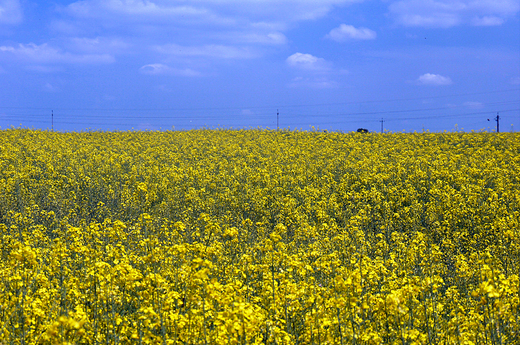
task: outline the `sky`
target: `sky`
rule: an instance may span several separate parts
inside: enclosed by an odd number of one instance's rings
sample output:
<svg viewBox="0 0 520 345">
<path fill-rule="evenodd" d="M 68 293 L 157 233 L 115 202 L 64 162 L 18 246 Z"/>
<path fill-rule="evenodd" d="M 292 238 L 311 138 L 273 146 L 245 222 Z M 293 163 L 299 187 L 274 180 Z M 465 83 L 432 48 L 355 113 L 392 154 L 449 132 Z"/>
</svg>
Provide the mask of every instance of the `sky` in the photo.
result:
<svg viewBox="0 0 520 345">
<path fill-rule="evenodd" d="M 413 131 L 496 130 L 498 114 L 500 131 L 520 131 L 520 0 L 94 0 L 64 1 L 0 0 L 0 128 L 18 127 L 67 131 L 102 130 L 182 130 L 196 128 L 254 128 L 349 131 L 365 128 L 371 131 Z"/>
</svg>

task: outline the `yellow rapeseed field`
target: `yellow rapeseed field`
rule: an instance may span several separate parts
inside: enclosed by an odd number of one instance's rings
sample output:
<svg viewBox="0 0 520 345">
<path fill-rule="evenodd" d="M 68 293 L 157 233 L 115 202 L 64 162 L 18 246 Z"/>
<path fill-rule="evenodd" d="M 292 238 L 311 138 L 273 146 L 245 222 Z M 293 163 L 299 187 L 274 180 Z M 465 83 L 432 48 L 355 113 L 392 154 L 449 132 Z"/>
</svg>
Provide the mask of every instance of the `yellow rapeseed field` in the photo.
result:
<svg viewBox="0 0 520 345">
<path fill-rule="evenodd" d="M 0 344 L 453 344 L 520 344 L 520 135 L 516 133 L 327 133 L 318 131 L 212 130 L 152 132 L 58 132 L 18 129 L 0 130 Z"/>
</svg>

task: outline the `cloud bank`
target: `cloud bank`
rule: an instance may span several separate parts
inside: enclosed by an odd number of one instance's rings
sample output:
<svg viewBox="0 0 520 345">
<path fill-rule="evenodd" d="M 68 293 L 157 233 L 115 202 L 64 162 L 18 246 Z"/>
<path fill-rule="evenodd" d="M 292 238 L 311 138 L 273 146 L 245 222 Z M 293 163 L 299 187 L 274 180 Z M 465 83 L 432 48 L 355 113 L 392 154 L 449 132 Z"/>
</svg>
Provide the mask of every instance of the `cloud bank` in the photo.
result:
<svg viewBox="0 0 520 345">
<path fill-rule="evenodd" d="M 139 19 L 169 17 L 184 17 L 184 20 L 210 20 L 215 23 L 226 24 L 234 24 L 238 22 L 237 18 L 246 18 L 252 22 L 260 22 L 273 19 L 283 22 L 319 19 L 327 14 L 336 6 L 359 2 L 364 0 L 322 0 L 318 1 L 304 0 L 254 0 L 250 1 L 234 0 L 222 0 L 218 1 L 206 0 L 187 2 L 174 2 L 166 0 L 81 0 L 66 6 L 65 11 L 72 15 L 80 17 L 106 17 L 115 14 L 122 15 Z"/>
<path fill-rule="evenodd" d="M 520 10 L 520 2 L 516 0 L 399 0 L 390 4 L 389 8 L 389 12 L 396 22 L 403 26 L 412 27 L 422 27 L 447 28 L 459 25 L 466 24 L 478 26 L 493 26 L 500 25 L 508 19 L 516 15 Z"/>
<path fill-rule="evenodd" d="M 17 24 L 21 22 L 23 18 L 22 10 L 20 4 L 19 0 L 0 0 L 0 24 Z"/>
<path fill-rule="evenodd" d="M 108 54 L 73 54 L 69 52 L 63 52 L 61 49 L 52 47 L 47 44 L 37 45 L 33 43 L 27 44 L 20 44 L 17 46 L 0 46 L 0 55 L 8 54 L 17 59 L 32 63 L 51 64 L 55 63 L 78 64 L 100 64 L 112 63 L 115 61 L 114 57 Z"/>
</svg>

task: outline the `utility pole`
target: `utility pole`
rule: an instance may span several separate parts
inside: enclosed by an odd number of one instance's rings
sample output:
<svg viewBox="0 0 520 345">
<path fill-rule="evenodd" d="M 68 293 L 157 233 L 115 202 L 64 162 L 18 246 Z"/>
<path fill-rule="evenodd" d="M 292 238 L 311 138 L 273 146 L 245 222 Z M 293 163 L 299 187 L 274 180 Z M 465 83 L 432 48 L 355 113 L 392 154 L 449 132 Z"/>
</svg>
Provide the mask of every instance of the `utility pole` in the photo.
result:
<svg viewBox="0 0 520 345">
<path fill-rule="evenodd" d="M 497 122 L 496 128 L 496 132 L 498 133 L 500 132 L 499 121 L 500 121 L 499 112 L 497 112 L 497 116 L 493 119 Z M 490 119 L 486 119 L 489 121 L 490 121 Z"/>
<path fill-rule="evenodd" d="M 54 131 L 53 128 L 53 110 L 51 110 L 51 121 L 52 131 Z"/>
<path fill-rule="evenodd" d="M 381 133 L 383 133 L 383 126 L 384 120 L 382 117 L 380 121 L 381 123 Z"/>
<path fill-rule="evenodd" d="M 279 130 L 279 111 L 277 108 L 277 130 Z"/>
</svg>

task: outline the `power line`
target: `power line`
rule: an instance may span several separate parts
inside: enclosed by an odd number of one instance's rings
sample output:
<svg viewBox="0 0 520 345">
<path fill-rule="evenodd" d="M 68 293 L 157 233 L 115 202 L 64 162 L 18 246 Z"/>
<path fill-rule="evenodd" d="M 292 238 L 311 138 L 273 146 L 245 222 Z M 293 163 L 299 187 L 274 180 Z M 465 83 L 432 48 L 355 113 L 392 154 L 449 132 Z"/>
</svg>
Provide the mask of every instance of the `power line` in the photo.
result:
<svg viewBox="0 0 520 345">
<path fill-rule="evenodd" d="M 289 113 L 285 116 L 288 118 L 300 117 L 304 116 L 313 117 L 336 116 L 382 115 L 406 113 L 456 109 L 466 106 L 464 105 L 459 105 L 457 106 L 453 106 L 430 108 L 422 108 L 378 111 L 366 112 L 343 112 L 337 113 L 315 114 Z M 176 115 L 154 116 L 130 116 L 124 115 L 125 119 L 148 120 L 158 119 L 175 120 L 189 119 L 206 120 L 222 119 L 224 114 L 220 113 L 218 114 L 210 115 L 206 114 L 202 115 Z M 46 118 L 49 115 L 41 114 L 20 114 L 10 113 L 2 116 L 5 119 L 24 117 Z M 84 118 L 93 119 L 99 118 L 108 119 L 120 119 L 122 115 L 112 115 L 106 114 L 104 115 L 80 115 Z M 520 100 L 518 101 L 507 101 L 488 103 L 484 106 L 490 107 L 495 105 L 520 104 Z M 272 113 L 262 113 L 252 114 L 249 118 L 254 119 L 270 118 Z M 244 115 L 238 114 L 225 114 L 226 118 L 241 117 Z M 68 118 L 75 115 L 70 113 L 66 113 L 61 115 L 62 118 Z M 279 111 L 277 111 L 277 128 L 279 121 Z M 452 115 L 442 115 L 441 117 L 447 117 Z"/>
<path fill-rule="evenodd" d="M 413 120 L 449 118 L 474 117 L 494 113 L 490 111 L 483 111 L 481 112 L 475 112 L 444 115 L 432 115 L 412 117 L 389 118 L 380 120 L 371 118 L 372 119 L 356 119 L 346 118 L 334 120 L 329 120 L 321 121 L 320 124 L 337 124 L 360 123 L 371 123 L 389 121 L 391 122 Z M 105 122 L 87 121 L 73 121 L 69 118 L 67 118 L 59 122 L 60 124 L 69 125 L 102 126 L 106 127 L 121 126 L 152 126 L 154 127 L 161 126 L 147 123 L 125 122 L 110 123 Z M 34 123 L 48 123 L 48 121 L 40 120 L 26 120 L 25 123 L 33 124 Z M 503 113 L 520 111 L 520 107 L 515 109 L 504 109 L 499 111 Z M 303 121 L 292 121 L 292 125 L 297 125 L 303 123 Z M 135 120 L 140 121 L 147 120 L 147 118 L 134 118 Z M 189 120 L 191 118 L 184 118 L 185 120 Z M 131 118 L 127 118 L 129 121 Z"/>
<path fill-rule="evenodd" d="M 411 117 L 391 118 L 383 120 L 386 122 L 390 122 L 411 120 L 432 119 L 447 118 L 474 117 L 487 114 L 496 113 L 493 111 L 485 111 L 481 112 L 477 112 L 457 114 L 443 115 L 434 115 L 415 117 Z M 370 119 L 357 120 L 349 119 L 345 119 L 328 121 L 320 122 L 323 124 L 335 124 L 358 123 L 370 123 L 379 122 L 382 120 L 375 119 Z M 501 113 L 507 112 L 520 111 L 520 107 L 516 109 L 512 109 L 500 110 Z"/>
<path fill-rule="evenodd" d="M 480 112 L 476 112 L 463 114 L 448 115 L 428 116 L 409 118 L 398 118 L 392 119 L 392 121 L 403 120 L 410 120 L 421 119 L 436 118 L 457 117 L 459 117 L 471 115 L 482 115 L 492 113 L 494 113 L 494 111 L 484 111 Z M 500 112 L 507 112 L 520 111 L 520 107 L 516 109 L 512 109 L 500 110 Z"/>
<path fill-rule="evenodd" d="M 374 115 L 389 114 L 398 113 L 419 112 L 435 110 L 446 110 L 459 108 L 467 106 L 465 105 L 453 105 L 455 106 L 450 106 L 431 108 L 418 108 L 414 109 L 392 110 L 379 111 L 367 112 L 359 112 L 337 113 L 313 114 L 306 114 L 296 113 L 296 115 L 301 116 L 335 116 L 368 115 Z M 506 101 L 500 102 L 488 103 L 484 106 L 503 105 L 513 103 L 519 103 L 520 105 L 520 100 L 516 101 Z M 288 115 L 293 115 L 292 113 Z"/>
</svg>

